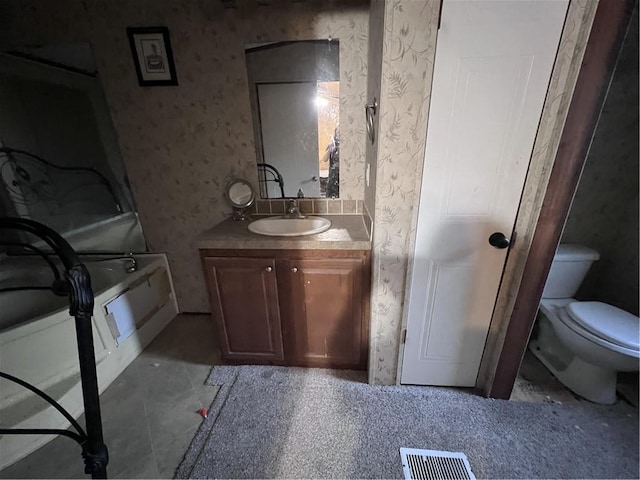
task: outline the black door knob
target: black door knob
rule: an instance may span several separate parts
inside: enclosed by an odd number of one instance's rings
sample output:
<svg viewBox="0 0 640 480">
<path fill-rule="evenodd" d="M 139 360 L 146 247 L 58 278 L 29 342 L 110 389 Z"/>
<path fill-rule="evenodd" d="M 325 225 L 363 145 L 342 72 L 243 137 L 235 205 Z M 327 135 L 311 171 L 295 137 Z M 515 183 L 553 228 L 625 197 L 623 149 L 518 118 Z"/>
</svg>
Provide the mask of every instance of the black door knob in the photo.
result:
<svg viewBox="0 0 640 480">
<path fill-rule="evenodd" d="M 503 233 L 499 232 L 495 232 L 489 236 L 489 244 L 494 247 L 498 249 L 503 249 L 509 247 L 510 241 Z"/>
</svg>

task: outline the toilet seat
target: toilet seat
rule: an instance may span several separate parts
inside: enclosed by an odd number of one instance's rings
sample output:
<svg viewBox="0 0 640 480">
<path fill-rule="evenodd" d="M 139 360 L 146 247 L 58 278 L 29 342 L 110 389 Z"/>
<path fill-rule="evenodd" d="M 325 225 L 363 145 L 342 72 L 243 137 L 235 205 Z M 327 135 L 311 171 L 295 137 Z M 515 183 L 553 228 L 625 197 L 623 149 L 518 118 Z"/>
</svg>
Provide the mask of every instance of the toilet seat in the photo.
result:
<svg viewBox="0 0 640 480">
<path fill-rule="evenodd" d="M 563 324 L 568 328 L 578 335 L 596 344 L 618 353 L 640 359 L 640 348 L 632 348 L 624 347 L 588 330 L 582 325 L 575 321 L 569 313 L 567 308 L 570 303 L 581 303 L 572 298 L 566 298 L 564 299 L 543 299 L 540 304 L 540 312 L 548 318 L 552 323 L 559 322 Z"/>
<path fill-rule="evenodd" d="M 640 319 L 637 317 L 619 308 L 600 302 L 571 302 L 566 306 L 566 311 L 574 322 L 589 332 L 604 340 L 619 346 L 637 351 L 640 350 Z"/>
<path fill-rule="evenodd" d="M 559 322 L 563 324 L 578 335 L 598 345 L 613 351 L 627 355 L 636 358 L 640 358 L 640 349 L 624 347 L 608 340 L 598 335 L 593 333 L 575 321 L 568 312 L 566 306 L 555 306 L 551 315 L 547 315 L 550 320 Z"/>
</svg>

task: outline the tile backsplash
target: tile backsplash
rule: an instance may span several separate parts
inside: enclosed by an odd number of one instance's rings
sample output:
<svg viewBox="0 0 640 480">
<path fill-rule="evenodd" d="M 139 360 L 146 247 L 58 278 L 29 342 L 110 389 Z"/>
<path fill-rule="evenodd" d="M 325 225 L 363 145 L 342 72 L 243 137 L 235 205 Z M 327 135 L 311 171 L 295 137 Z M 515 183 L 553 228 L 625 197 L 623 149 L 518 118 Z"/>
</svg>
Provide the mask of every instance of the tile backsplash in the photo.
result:
<svg viewBox="0 0 640 480">
<path fill-rule="evenodd" d="M 298 201 L 300 210 L 304 214 L 311 214 L 348 215 L 363 214 L 363 200 L 321 199 L 302 199 Z M 284 214 L 289 200 L 285 199 L 273 199 L 269 200 L 259 200 L 251 207 L 250 212 L 261 214 Z"/>
<path fill-rule="evenodd" d="M 362 215 L 365 227 L 370 236 L 372 232 L 372 220 L 369 213 L 365 207 L 363 200 L 318 199 L 299 199 L 299 207 L 302 213 L 306 215 Z M 249 213 L 278 215 L 286 213 L 288 199 L 272 199 L 270 200 L 257 200 L 249 209 Z"/>
</svg>

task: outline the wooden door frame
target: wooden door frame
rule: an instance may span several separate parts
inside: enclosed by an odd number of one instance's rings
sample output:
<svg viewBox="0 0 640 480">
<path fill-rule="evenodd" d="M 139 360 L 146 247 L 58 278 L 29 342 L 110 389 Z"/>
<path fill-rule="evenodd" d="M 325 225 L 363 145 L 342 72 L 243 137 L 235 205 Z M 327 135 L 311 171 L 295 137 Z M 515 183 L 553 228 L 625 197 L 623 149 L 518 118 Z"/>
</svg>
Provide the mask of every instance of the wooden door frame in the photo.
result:
<svg viewBox="0 0 640 480">
<path fill-rule="evenodd" d="M 625 38 L 636 0 L 600 0 L 595 16 L 552 170 L 513 310 L 488 396 L 492 398 L 508 399 L 512 391 L 536 316 L 546 280 L 579 180 L 599 117 L 623 42 Z"/>
</svg>

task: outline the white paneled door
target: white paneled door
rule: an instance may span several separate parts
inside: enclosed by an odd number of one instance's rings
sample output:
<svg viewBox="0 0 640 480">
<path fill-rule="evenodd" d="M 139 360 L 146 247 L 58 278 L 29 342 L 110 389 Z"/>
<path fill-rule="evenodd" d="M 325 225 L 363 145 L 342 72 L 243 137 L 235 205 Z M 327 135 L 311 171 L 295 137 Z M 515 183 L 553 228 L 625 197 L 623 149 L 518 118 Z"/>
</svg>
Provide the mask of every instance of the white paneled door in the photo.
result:
<svg viewBox="0 0 640 480">
<path fill-rule="evenodd" d="M 406 341 L 400 382 L 407 384 L 474 386 L 508 250 L 506 246 L 511 235 L 568 5 L 568 0 L 521 0 L 499 1 L 477 0 L 444 0 L 437 44 L 414 259 L 410 284 Z M 505 235 L 494 235 L 490 245 L 489 238 L 496 231 Z"/>
</svg>

